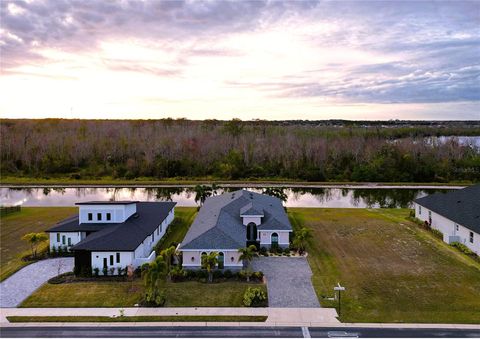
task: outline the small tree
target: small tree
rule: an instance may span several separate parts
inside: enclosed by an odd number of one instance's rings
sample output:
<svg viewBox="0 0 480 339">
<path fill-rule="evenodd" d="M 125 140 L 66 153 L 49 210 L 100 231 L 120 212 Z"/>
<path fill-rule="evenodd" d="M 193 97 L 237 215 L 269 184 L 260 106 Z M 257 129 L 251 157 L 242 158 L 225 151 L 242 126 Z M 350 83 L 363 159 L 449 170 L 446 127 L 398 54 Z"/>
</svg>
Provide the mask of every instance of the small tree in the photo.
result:
<svg viewBox="0 0 480 339">
<path fill-rule="evenodd" d="M 163 258 L 165 263 L 167 276 L 168 280 L 170 280 L 171 276 L 170 274 L 171 270 L 173 256 L 175 255 L 176 251 L 175 245 L 161 251 L 160 254 Z"/>
<path fill-rule="evenodd" d="M 200 185 L 196 185 L 194 189 L 195 193 L 196 193 L 195 197 L 195 201 L 196 203 L 200 202 L 200 206 L 202 206 L 207 198 L 215 194 L 216 194 L 216 189 L 219 187 L 215 185 L 213 186 Z"/>
<path fill-rule="evenodd" d="M 247 282 L 251 281 L 250 280 L 251 270 L 250 265 L 251 267 L 251 262 L 253 258 L 258 256 L 255 245 L 250 245 L 249 247 L 237 249 L 240 254 L 238 261 L 244 261 L 242 262 L 246 263 L 246 274 Z"/>
<path fill-rule="evenodd" d="M 36 258 L 38 246 L 43 242 L 47 240 L 48 240 L 48 236 L 44 233 L 29 233 L 25 235 L 21 238 L 21 239 L 29 243 L 31 248 L 33 258 Z"/>
<path fill-rule="evenodd" d="M 145 297 L 147 302 L 151 303 L 155 303 L 157 305 L 162 305 L 165 301 L 165 295 L 164 291 L 160 290 L 161 283 L 165 276 L 166 264 L 162 256 L 158 256 L 153 262 L 149 264 L 147 269 L 143 273 L 144 284 L 146 289 Z"/>
<path fill-rule="evenodd" d="M 209 254 L 202 256 L 202 266 L 205 267 L 208 273 L 208 280 L 209 282 L 213 282 L 213 270 L 216 266 L 218 263 L 218 252 L 210 252 Z"/>
<path fill-rule="evenodd" d="M 306 244 L 308 240 L 312 237 L 310 228 L 302 227 L 301 229 L 295 232 L 295 237 L 293 241 L 293 245 L 298 248 L 300 254 L 302 254 L 305 250 Z"/>
</svg>

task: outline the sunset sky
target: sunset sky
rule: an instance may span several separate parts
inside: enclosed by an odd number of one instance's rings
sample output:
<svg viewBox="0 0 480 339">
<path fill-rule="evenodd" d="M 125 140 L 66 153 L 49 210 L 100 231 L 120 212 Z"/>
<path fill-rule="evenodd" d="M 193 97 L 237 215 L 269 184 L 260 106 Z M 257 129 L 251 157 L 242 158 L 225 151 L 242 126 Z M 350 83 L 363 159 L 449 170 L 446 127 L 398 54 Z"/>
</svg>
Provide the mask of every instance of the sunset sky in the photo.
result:
<svg viewBox="0 0 480 339">
<path fill-rule="evenodd" d="M 65 1 L 2 1 L 0 29 L 1 74 L 0 81 L 0 116 L 4 118 L 146 118 L 230 119 L 234 117 L 244 119 L 480 119 L 480 1 L 416 1 L 412 2 L 372 1 L 322 1 L 318 2 L 296 1 Z"/>
</svg>

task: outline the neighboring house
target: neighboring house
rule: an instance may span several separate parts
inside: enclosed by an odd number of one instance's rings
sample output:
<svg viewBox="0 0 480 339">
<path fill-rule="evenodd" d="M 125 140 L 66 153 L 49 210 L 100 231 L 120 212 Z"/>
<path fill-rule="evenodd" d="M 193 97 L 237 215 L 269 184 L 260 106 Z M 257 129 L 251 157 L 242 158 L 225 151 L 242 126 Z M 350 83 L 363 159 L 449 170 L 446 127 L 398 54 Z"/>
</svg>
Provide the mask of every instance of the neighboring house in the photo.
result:
<svg viewBox="0 0 480 339">
<path fill-rule="evenodd" d="M 259 247 L 267 247 L 276 246 L 284 248 L 289 246 L 290 235 L 292 228 L 280 199 L 270 196 L 256 193 L 245 190 L 240 190 L 233 192 L 207 198 L 196 218 L 179 247 L 183 257 L 183 267 L 189 269 L 201 268 L 201 257 L 213 251 L 219 253 L 219 261 L 218 268 L 234 269 L 243 267 L 243 263 L 239 261 L 238 249 L 253 244 Z"/>
<path fill-rule="evenodd" d="M 75 266 L 81 269 L 86 268 L 97 268 L 102 272 L 103 268 L 124 268 L 129 265 L 136 267 L 140 266 L 144 263 L 153 261 L 156 255 L 153 249 L 156 244 L 163 236 L 174 217 L 174 208 L 177 203 L 171 202 L 100 201 L 76 203 L 79 207 L 79 215 L 62 221 L 47 231 L 50 235 L 50 248 L 60 248 L 75 252 Z"/>
<path fill-rule="evenodd" d="M 443 240 L 447 243 L 458 242 L 465 245 L 480 256 L 480 185 L 475 185 L 459 190 L 453 191 L 446 193 L 438 193 L 414 200 L 415 214 L 416 218 L 428 223 L 433 228 L 443 233 Z"/>
</svg>

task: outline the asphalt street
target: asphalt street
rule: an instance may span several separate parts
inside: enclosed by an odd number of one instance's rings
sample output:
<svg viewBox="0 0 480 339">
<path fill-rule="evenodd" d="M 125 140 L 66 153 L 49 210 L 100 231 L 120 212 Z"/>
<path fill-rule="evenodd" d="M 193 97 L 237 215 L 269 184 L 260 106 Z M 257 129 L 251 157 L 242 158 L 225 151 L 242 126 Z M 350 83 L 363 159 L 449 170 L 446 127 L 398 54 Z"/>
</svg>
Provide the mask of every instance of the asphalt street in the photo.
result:
<svg viewBox="0 0 480 339">
<path fill-rule="evenodd" d="M 16 337 L 39 337 L 43 338 L 52 337 L 76 337 L 80 338 L 87 337 L 114 337 L 118 338 L 125 337 L 181 337 L 199 338 L 206 337 L 259 338 L 271 337 L 280 338 L 301 338 L 310 336 L 314 338 L 337 338 L 368 337 L 372 338 L 383 337 L 405 338 L 412 337 L 437 338 L 451 338 L 455 337 L 470 338 L 480 338 L 480 330 L 468 329 L 436 329 L 414 328 L 320 328 L 307 328 L 295 327 L 181 327 L 150 326 L 138 327 L 123 326 L 119 327 L 83 327 L 78 326 L 60 327 L 40 327 L 30 326 L 28 327 L 6 327 L 0 328 L 0 334 L 1 338 Z"/>
</svg>

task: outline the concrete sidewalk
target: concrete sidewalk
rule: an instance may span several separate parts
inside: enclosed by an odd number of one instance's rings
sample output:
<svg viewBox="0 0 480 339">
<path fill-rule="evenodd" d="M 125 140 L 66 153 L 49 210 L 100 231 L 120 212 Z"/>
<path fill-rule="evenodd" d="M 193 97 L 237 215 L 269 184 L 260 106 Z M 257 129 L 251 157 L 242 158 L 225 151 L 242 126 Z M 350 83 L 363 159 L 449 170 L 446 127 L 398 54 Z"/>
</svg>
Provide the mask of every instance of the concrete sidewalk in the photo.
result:
<svg viewBox="0 0 480 339">
<path fill-rule="evenodd" d="M 40 326 L 56 327 L 87 326 L 91 327 L 112 326 L 180 326 L 259 326 L 326 327 L 346 328 L 351 327 L 374 328 L 407 328 L 460 329 L 480 329 L 480 324 L 427 324 L 405 323 L 340 323 L 337 318 L 336 310 L 331 308 L 216 308 L 200 307 L 196 308 L 123 308 L 125 316 L 167 316 L 178 315 L 227 316 L 231 315 L 244 316 L 268 316 L 267 322 L 126 322 L 122 322 L 58 323 L 8 323 L 6 316 L 119 316 L 121 308 L 0 308 L 0 327 L 17 327 Z"/>
</svg>

